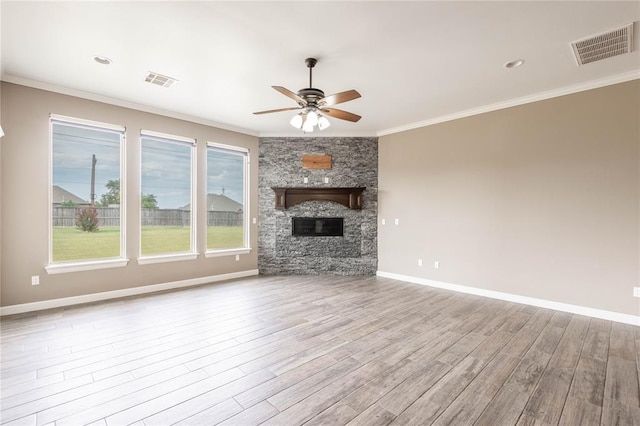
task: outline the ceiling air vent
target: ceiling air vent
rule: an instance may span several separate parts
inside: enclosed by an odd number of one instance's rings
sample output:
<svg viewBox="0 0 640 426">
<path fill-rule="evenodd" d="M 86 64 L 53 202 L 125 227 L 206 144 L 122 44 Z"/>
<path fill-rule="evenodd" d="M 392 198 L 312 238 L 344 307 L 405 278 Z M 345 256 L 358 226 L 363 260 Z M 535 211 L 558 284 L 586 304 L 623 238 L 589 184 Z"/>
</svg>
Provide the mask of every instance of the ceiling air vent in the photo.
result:
<svg viewBox="0 0 640 426">
<path fill-rule="evenodd" d="M 176 79 L 153 72 L 148 72 L 145 78 L 145 81 L 152 84 L 164 87 L 169 87 L 173 85 L 177 81 Z"/>
<path fill-rule="evenodd" d="M 623 54 L 630 53 L 633 49 L 632 43 L 633 39 L 633 23 L 623 27 L 601 34 L 577 41 L 571 43 L 578 66 L 593 62 L 599 61 L 607 58 Z"/>
</svg>

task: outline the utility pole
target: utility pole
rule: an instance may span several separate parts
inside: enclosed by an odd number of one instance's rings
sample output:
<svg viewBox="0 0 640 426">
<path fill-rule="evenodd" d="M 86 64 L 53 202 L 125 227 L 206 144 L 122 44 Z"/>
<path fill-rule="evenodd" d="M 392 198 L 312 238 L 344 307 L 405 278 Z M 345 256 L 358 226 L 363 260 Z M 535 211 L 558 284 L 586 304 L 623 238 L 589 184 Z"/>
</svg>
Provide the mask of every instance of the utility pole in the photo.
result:
<svg viewBox="0 0 640 426">
<path fill-rule="evenodd" d="M 94 153 L 92 156 L 91 183 L 91 187 L 90 202 L 92 207 L 96 206 L 95 205 L 95 169 L 97 161 L 96 156 Z"/>
</svg>

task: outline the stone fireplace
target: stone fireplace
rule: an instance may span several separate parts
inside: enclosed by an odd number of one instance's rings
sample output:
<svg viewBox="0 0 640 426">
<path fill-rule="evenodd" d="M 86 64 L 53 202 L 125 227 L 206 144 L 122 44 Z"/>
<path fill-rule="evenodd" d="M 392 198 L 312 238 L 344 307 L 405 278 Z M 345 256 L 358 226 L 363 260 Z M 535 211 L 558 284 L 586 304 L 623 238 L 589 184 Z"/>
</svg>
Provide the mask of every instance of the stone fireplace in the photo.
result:
<svg viewBox="0 0 640 426">
<path fill-rule="evenodd" d="M 313 274 L 374 275 L 377 267 L 377 138 L 304 138 L 259 138 L 259 238 L 258 257 L 260 274 Z M 310 239 L 307 235 L 297 235 L 293 232 L 294 218 L 307 223 L 307 227 L 317 224 L 308 220 L 341 219 L 342 235 L 317 235 Z M 302 156 L 319 155 L 331 156 L 331 168 L 315 169 L 303 168 Z"/>
</svg>

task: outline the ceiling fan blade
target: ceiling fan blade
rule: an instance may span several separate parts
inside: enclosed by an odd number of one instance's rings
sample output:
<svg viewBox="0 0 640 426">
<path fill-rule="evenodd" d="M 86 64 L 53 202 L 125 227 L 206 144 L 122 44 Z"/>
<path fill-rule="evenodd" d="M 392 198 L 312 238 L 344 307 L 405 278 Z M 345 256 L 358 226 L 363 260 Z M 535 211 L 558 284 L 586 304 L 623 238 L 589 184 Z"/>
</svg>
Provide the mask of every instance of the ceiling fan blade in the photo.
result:
<svg viewBox="0 0 640 426">
<path fill-rule="evenodd" d="M 271 87 L 288 97 L 294 100 L 299 104 L 303 106 L 307 105 L 307 101 L 293 92 L 283 87 L 279 86 L 273 86 Z"/>
<path fill-rule="evenodd" d="M 325 114 L 331 117 L 349 121 L 356 122 L 360 120 L 361 116 L 345 111 L 333 108 L 321 108 L 320 110 Z"/>
<path fill-rule="evenodd" d="M 270 110 L 255 112 L 252 114 L 256 115 L 272 113 L 279 112 L 295 110 L 298 110 L 302 108 L 300 107 L 293 107 L 289 108 L 285 108 Z"/>
<path fill-rule="evenodd" d="M 319 101 L 319 105 L 324 106 L 330 106 L 345 102 L 356 99 L 362 96 L 355 90 L 349 90 L 342 92 L 338 93 L 325 97 Z"/>
</svg>

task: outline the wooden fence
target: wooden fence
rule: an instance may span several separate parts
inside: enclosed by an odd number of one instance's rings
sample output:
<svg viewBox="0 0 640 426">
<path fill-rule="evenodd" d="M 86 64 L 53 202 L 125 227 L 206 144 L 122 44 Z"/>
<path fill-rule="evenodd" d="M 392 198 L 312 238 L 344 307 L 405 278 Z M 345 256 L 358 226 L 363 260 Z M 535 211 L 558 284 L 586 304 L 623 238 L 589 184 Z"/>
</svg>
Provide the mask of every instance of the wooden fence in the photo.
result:
<svg viewBox="0 0 640 426">
<path fill-rule="evenodd" d="M 141 220 L 142 226 L 190 226 L 190 210 L 169 209 L 141 209 Z M 215 211 L 208 211 L 207 216 L 208 226 L 242 226 L 243 222 L 243 212 Z M 85 207 L 68 207 L 54 206 L 52 209 L 52 225 L 56 227 L 74 227 L 77 215 Z M 96 207 L 99 221 L 97 225 L 107 227 L 120 225 L 120 209 L 117 207 Z"/>
</svg>

